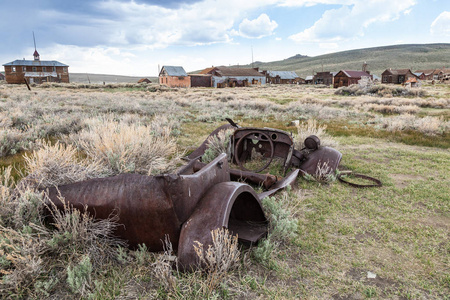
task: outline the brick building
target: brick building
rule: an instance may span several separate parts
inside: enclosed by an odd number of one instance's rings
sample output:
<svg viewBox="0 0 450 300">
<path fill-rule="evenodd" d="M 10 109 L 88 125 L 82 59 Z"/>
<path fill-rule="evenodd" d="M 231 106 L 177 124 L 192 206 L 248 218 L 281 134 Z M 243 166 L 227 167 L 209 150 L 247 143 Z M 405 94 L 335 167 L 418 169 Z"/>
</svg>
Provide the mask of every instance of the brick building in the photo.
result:
<svg viewBox="0 0 450 300">
<path fill-rule="evenodd" d="M 190 87 L 191 85 L 191 81 L 190 76 L 188 76 L 183 67 L 179 66 L 163 66 L 159 74 L 159 82 L 161 85 L 165 85 L 171 87 Z"/>
</svg>

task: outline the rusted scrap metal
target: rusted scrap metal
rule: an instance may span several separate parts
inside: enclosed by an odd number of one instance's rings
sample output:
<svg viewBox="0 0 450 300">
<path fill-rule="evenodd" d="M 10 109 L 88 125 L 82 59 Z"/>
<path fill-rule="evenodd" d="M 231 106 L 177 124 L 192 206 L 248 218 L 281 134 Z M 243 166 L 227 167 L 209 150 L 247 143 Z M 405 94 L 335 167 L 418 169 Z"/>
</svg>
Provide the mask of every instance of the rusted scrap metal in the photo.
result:
<svg viewBox="0 0 450 300">
<path fill-rule="evenodd" d="M 115 212 L 118 216 L 120 225 L 114 234 L 126 240 L 132 248 L 144 243 L 150 251 L 163 251 L 163 241 L 167 235 L 177 251 L 181 269 L 187 270 L 197 266 L 199 262 L 193 246 L 195 241 L 201 242 L 206 249 L 212 242 L 210 231 L 220 228 L 228 228 L 232 234 L 237 234 L 240 241 L 246 243 L 255 243 L 267 234 L 267 222 L 260 200 L 294 183 L 300 171 L 314 174 L 320 164 L 326 164 L 331 172 L 336 170 L 342 156 L 340 152 L 328 147 L 320 147 L 320 140 L 314 136 L 309 136 L 305 142 L 306 148 L 298 150 L 294 149 L 294 142 L 291 135 L 284 131 L 268 128 L 240 127 L 230 119 L 229 124 L 223 125 L 212 132 L 210 136 L 217 135 L 221 130 L 234 129 L 230 142 L 229 153 L 220 155 L 208 165 L 198 161 L 208 147 L 208 139 L 188 156 L 189 163 L 176 173 L 153 176 L 147 176 L 136 174 L 123 174 L 108 178 L 98 178 L 48 189 L 48 196 L 58 209 L 64 209 L 64 205 L 68 204 L 79 210 L 86 210 L 98 219 L 105 219 Z M 284 173 L 293 168 L 284 178 L 268 174 L 258 173 L 267 169 L 274 159 L 282 162 Z M 262 165 L 255 167 L 245 165 L 257 155 L 262 159 Z M 264 187 L 267 190 L 259 194 L 249 185 L 240 181 L 253 183 Z M 230 169 L 229 162 L 236 164 L 240 169 Z"/>
<path fill-rule="evenodd" d="M 113 212 L 118 214 L 120 226 L 114 234 L 126 240 L 133 248 L 140 244 L 145 244 L 151 252 L 164 250 L 162 242 L 167 234 L 171 242 L 178 251 L 178 258 L 182 268 L 189 269 L 198 263 L 193 246 L 193 241 L 197 241 L 206 246 L 212 243 L 210 232 L 218 228 L 227 228 L 243 242 L 255 243 L 267 233 L 267 221 L 260 203 L 260 198 L 249 184 L 231 181 L 227 156 L 224 153 L 198 171 L 194 171 L 195 162 L 191 162 L 176 174 L 168 174 L 156 176 L 147 176 L 136 174 L 123 174 L 108 178 L 93 179 L 48 189 L 48 196 L 58 209 L 64 209 L 63 201 L 80 210 L 86 210 L 98 219 L 107 219 Z"/>
<path fill-rule="evenodd" d="M 293 138 L 290 133 L 281 130 L 268 128 L 241 127 L 229 119 L 227 119 L 230 124 L 223 125 L 212 132 L 199 148 L 193 151 L 187 158 L 192 159 L 202 156 L 208 147 L 208 141 L 211 136 L 216 136 L 221 130 L 234 129 L 234 133 L 230 137 L 230 153 L 226 153 L 230 156 L 230 161 L 237 165 L 242 170 L 255 174 L 266 170 L 271 164 L 275 158 L 282 160 L 284 174 L 290 168 L 297 168 L 310 175 L 315 175 L 322 166 L 327 166 L 327 172 L 332 173 L 336 171 L 342 157 L 341 153 L 333 148 L 320 146 L 320 139 L 316 136 L 312 135 L 306 138 L 304 142 L 305 146 L 303 149 L 295 150 Z M 245 166 L 245 162 L 253 160 L 253 154 L 257 154 L 263 158 L 261 165 L 257 165 L 256 168 L 250 169 Z"/>
</svg>

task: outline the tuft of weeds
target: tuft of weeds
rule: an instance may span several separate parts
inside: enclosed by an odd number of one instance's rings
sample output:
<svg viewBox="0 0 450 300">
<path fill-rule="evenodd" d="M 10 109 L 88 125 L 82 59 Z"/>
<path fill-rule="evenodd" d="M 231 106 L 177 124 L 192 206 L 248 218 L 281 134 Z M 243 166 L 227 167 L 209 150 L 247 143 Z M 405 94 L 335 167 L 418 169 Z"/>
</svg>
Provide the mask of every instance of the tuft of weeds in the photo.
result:
<svg viewBox="0 0 450 300">
<path fill-rule="evenodd" d="M 305 148 L 304 141 L 308 136 L 313 135 L 317 136 L 321 142 L 321 146 L 325 146 L 334 147 L 338 146 L 338 142 L 331 137 L 326 131 L 327 126 L 318 124 L 317 120 L 313 119 L 309 119 L 307 122 L 303 122 L 296 126 L 297 128 L 297 133 L 294 138 L 295 142 L 295 149 L 300 149 Z"/>
<path fill-rule="evenodd" d="M 222 153 L 227 153 L 229 156 L 231 152 L 230 145 L 231 147 L 230 138 L 232 134 L 233 136 L 234 130 L 232 129 L 223 130 L 219 131 L 217 135 L 208 137 L 207 142 L 207 148 L 202 158 L 202 162 L 208 163 L 215 159 L 218 155 Z"/>
<path fill-rule="evenodd" d="M 65 145 L 59 142 L 53 145 L 47 141 L 42 140 L 38 143 L 41 147 L 37 150 L 35 150 L 30 154 L 25 154 L 24 157 L 26 165 L 25 170 L 28 174 L 27 181 L 34 182 L 38 188 L 61 185 L 81 181 L 92 178 L 103 177 L 108 174 L 107 170 L 97 161 L 92 161 L 80 160 L 78 153 L 75 147 L 71 145 Z"/>
<path fill-rule="evenodd" d="M 155 119 L 148 126 L 133 123 L 129 124 L 112 120 L 92 120 L 91 125 L 86 129 L 79 132 L 76 136 L 72 136 L 72 139 L 77 145 L 87 156 L 90 161 L 97 162 L 106 167 L 112 174 L 127 173 L 157 174 L 175 168 L 181 155 L 177 152 L 176 142 L 171 135 L 172 127 L 162 125 L 167 119 L 161 120 Z"/>
<path fill-rule="evenodd" d="M 230 234 L 227 229 L 219 228 L 211 232 L 212 240 L 212 245 L 209 245 L 207 250 L 205 251 L 203 246 L 204 245 L 197 241 L 193 245 L 199 261 L 200 267 L 204 269 L 206 273 L 204 292 L 209 295 L 215 288 L 219 286 L 223 279 L 229 271 L 236 267 L 239 261 L 240 253 L 238 246 L 238 237 Z"/>
</svg>

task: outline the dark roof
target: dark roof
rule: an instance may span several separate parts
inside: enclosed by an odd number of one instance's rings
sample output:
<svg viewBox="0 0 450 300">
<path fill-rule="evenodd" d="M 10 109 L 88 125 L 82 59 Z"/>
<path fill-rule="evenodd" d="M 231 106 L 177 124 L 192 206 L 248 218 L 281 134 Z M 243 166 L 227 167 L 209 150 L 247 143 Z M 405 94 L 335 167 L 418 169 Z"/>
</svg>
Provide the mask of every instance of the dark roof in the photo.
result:
<svg viewBox="0 0 450 300">
<path fill-rule="evenodd" d="M 160 73 L 160 76 L 164 69 L 165 70 L 168 76 L 188 76 L 183 67 L 179 66 L 163 66 Z"/>
<path fill-rule="evenodd" d="M 211 72 L 211 71 L 215 69 L 215 67 L 209 67 L 211 68 L 207 68 L 201 71 L 200 74 L 207 74 Z"/>
<path fill-rule="evenodd" d="M 343 72 L 347 77 L 352 78 L 370 77 L 370 74 L 366 73 L 368 72 L 361 71 L 343 70 L 339 71 L 342 72 Z"/>
<path fill-rule="evenodd" d="M 247 76 L 262 77 L 266 77 L 261 73 L 255 69 L 251 68 L 246 68 L 226 67 L 217 67 L 210 71 L 220 76 Z"/>
<path fill-rule="evenodd" d="M 415 74 L 416 73 L 424 73 L 426 75 L 430 75 L 434 73 L 435 71 L 435 69 L 427 69 L 425 70 L 417 70 L 413 73 Z"/>
<path fill-rule="evenodd" d="M 386 69 L 385 73 L 387 71 L 391 73 L 393 75 L 406 75 L 408 73 L 413 73 L 409 70 L 411 69 Z"/>
<path fill-rule="evenodd" d="M 267 71 L 270 77 L 275 77 L 279 76 L 282 79 L 293 79 L 298 78 L 298 75 L 293 71 Z"/>
<path fill-rule="evenodd" d="M 59 67 L 68 67 L 68 65 L 61 63 L 57 61 L 50 61 L 32 60 L 15 60 L 15 61 L 8 63 L 2 65 L 5 66 L 49 66 L 54 67 L 52 66 Z"/>
</svg>

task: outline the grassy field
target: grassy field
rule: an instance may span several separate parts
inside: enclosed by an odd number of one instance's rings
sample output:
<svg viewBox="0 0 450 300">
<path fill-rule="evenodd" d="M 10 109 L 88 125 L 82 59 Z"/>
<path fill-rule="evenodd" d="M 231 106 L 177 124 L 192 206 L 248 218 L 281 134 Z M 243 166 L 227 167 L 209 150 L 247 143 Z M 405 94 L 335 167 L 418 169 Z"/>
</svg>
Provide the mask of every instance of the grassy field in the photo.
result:
<svg viewBox="0 0 450 300">
<path fill-rule="evenodd" d="M 0 294 L 2 298 L 154 299 L 205 299 L 448 299 L 450 294 L 450 85 L 425 85 L 416 90 L 380 85 L 365 90 L 354 88 L 337 90 L 319 86 L 274 86 L 221 89 L 170 89 L 154 85 L 43 85 L 27 91 L 25 86 L 0 85 L 0 164 L 3 168 L 0 177 Z M 332 145 L 344 155 L 339 170 L 349 170 L 378 178 L 384 183 L 381 188 L 357 189 L 335 181 L 325 183 L 299 177 L 294 188 L 264 200 L 263 205 L 271 222 L 269 236 L 256 247 L 240 249 L 240 257 L 234 267 L 224 272 L 215 271 L 180 273 L 172 265 L 174 257 L 170 249 L 164 253 L 149 253 L 143 246 L 134 251 L 124 248 L 120 241 L 105 238 L 110 232 L 106 223 L 98 224 L 88 217 L 69 210 L 58 219 L 56 228 L 51 229 L 42 219 L 42 201 L 45 197 L 36 190 L 36 186 L 16 185 L 21 178 L 33 179 L 40 187 L 126 172 L 149 174 L 172 171 L 181 164 L 178 158 L 198 147 L 211 131 L 224 124 L 226 116 L 243 126 L 264 126 L 290 131 L 299 144 L 306 128 L 318 134 L 325 145 Z M 163 150 L 145 149 L 144 144 L 158 145 Z M 290 125 L 292 120 L 300 120 L 300 127 Z M 117 156 L 104 156 L 106 150 Z M 158 165 L 143 163 L 158 160 Z"/>
</svg>

